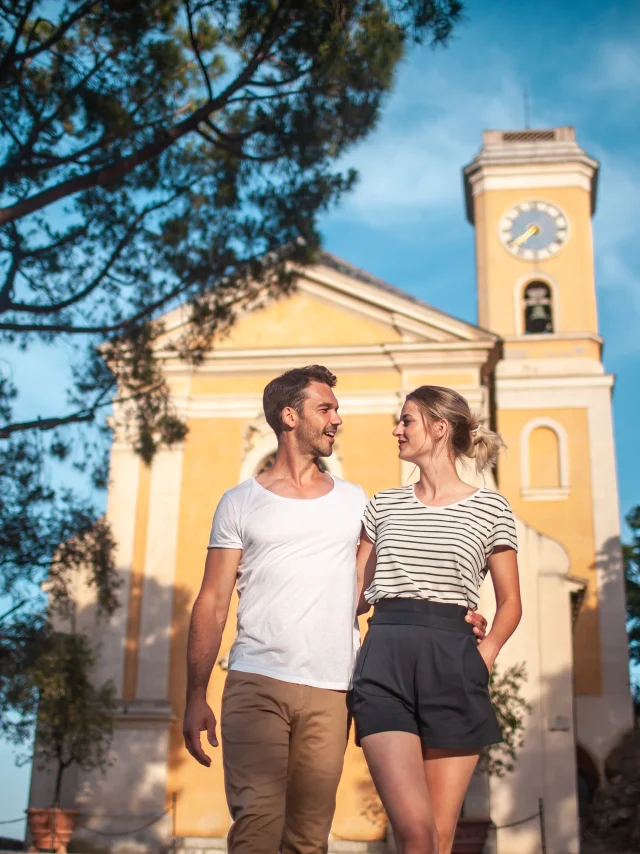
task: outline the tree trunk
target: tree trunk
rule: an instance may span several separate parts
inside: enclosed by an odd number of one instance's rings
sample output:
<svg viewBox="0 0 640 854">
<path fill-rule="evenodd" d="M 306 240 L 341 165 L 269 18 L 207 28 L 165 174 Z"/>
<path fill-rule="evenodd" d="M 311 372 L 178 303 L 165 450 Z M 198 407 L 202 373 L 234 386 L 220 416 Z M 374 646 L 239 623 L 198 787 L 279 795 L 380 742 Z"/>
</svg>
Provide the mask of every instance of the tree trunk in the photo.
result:
<svg viewBox="0 0 640 854">
<path fill-rule="evenodd" d="M 53 805 L 54 809 L 58 809 L 60 804 L 60 797 L 63 775 L 66 769 L 66 764 L 59 760 L 58 765 L 56 779 L 54 794 L 54 798 Z"/>
</svg>

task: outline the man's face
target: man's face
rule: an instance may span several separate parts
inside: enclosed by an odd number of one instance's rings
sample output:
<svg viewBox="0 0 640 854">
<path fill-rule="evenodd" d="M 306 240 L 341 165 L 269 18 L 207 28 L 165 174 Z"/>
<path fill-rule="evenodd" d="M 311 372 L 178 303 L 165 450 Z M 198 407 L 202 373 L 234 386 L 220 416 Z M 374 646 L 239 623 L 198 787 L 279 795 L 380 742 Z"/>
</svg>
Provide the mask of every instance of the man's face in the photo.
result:
<svg viewBox="0 0 640 854">
<path fill-rule="evenodd" d="M 335 438 L 338 427 L 343 423 L 338 413 L 339 404 L 331 388 L 327 384 L 312 381 L 306 389 L 306 396 L 299 422 L 295 430 L 300 449 L 304 453 L 308 453 L 315 457 L 326 457 L 332 455 Z"/>
</svg>

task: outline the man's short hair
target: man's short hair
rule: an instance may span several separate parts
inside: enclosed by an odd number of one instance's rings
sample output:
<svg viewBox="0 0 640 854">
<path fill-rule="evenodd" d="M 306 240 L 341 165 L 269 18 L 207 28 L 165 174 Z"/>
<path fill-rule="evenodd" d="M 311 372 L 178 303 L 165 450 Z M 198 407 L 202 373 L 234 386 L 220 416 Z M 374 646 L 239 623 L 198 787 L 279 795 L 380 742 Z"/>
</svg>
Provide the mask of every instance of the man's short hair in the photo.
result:
<svg viewBox="0 0 640 854">
<path fill-rule="evenodd" d="M 283 429 L 281 417 L 282 410 L 286 407 L 291 407 L 301 414 L 308 386 L 313 381 L 325 384 L 332 388 L 337 384 L 337 378 L 326 367 L 318 365 L 313 365 L 300 368 L 295 368 L 287 371 L 267 384 L 263 394 L 263 407 L 266 421 L 278 437 Z"/>
</svg>

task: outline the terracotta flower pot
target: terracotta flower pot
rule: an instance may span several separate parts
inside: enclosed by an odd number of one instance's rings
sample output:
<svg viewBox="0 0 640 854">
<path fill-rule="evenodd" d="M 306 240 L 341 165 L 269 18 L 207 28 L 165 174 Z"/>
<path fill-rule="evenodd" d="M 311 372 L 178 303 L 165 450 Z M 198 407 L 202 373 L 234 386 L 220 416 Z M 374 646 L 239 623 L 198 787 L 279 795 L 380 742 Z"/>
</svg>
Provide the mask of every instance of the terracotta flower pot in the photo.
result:
<svg viewBox="0 0 640 854">
<path fill-rule="evenodd" d="M 482 854 L 491 824 L 491 819 L 471 818 L 461 818 L 458 822 L 452 850 L 452 854 Z"/>
<path fill-rule="evenodd" d="M 30 852 L 53 850 L 58 854 L 66 854 L 68 845 L 77 821 L 79 812 L 75 810 L 47 808 L 49 809 L 29 808 L 27 812 L 29 829 L 31 836 Z"/>
</svg>

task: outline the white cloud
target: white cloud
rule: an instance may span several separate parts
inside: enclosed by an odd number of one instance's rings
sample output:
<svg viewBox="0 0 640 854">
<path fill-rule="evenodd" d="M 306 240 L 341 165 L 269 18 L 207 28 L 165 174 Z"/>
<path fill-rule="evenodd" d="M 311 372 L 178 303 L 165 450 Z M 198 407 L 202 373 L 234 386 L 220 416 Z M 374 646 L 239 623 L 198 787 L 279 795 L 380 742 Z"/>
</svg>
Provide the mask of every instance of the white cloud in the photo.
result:
<svg viewBox="0 0 640 854">
<path fill-rule="evenodd" d="M 615 39 L 608 41 L 601 45 L 596 57 L 596 67 L 586 80 L 593 89 L 607 89 L 620 90 L 628 96 L 637 98 L 640 94 L 640 55 L 636 41 Z"/>
<path fill-rule="evenodd" d="M 468 55 L 454 68 L 430 54 L 415 59 L 401 70 L 396 88 L 376 132 L 344 161 L 359 170 L 361 182 L 333 216 L 343 222 L 359 222 L 391 237 L 423 220 L 437 221 L 440 227 L 459 230 L 463 214 L 461 169 L 480 147 L 482 130 L 490 128 L 518 128 L 524 125 L 523 80 L 517 69 L 515 55 L 493 53 L 481 67 Z M 611 135 L 603 132 L 602 117 L 612 112 L 612 130 L 616 125 L 615 116 L 627 102 L 624 92 L 633 88 L 640 93 L 640 58 L 631 42 L 613 41 L 604 44 L 595 56 L 585 52 L 582 67 L 574 66 L 556 80 L 555 97 L 547 103 L 539 96 L 533 105 L 549 114 L 545 118 L 534 115 L 530 125 L 539 127 L 576 122 L 579 143 L 602 162 L 597 215 L 594 224 L 598 286 L 611 314 L 613 293 L 626 310 L 614 320 L 621 333 L 607 345 L 608 354 L 619 356 L 640 351 L 640 337 L 628 331 L 640 325 L 640 250 L 636 246 L 640 216 L 640 170 L 627 145 L 624 158 L 610 145 Z"/>
<path fill-rule="evenodd" d="M 599 242 L 600 249 L 606 250 L 619 248 L 637 240 L 640 220 L 640 169 L 635 161 L 619 155 L 615 157 L 604 151 L 595 148 L 590 152 L 599 159 L 601 166 L 597 205 L 597 213 L 594 223 Z"/>
<path fill-rule="evenodd" d="M 482 130 L 489 128 L 507 128 L 521 125 L 523 117 L 522 92 L 515 83 L 510 65 L 500 57 L 480 74 L 452 80 L 448 75 L 426 68 L 431 57 L 427 55 L 426 60 L 404 67 L 399 76 L 399 84 L 377 129 L 367 141 L 345 159 L 345 165 L 355 166 L 360 175 L 359 185 L 343 204 L 338 214 L 341 218 L 357 219 L 382 228 L 397 228 L 432 211 L 442 215 L 454 209 L 459 218 L 461 207 L 461 169 L 479 148 Z"/>
</svg>

